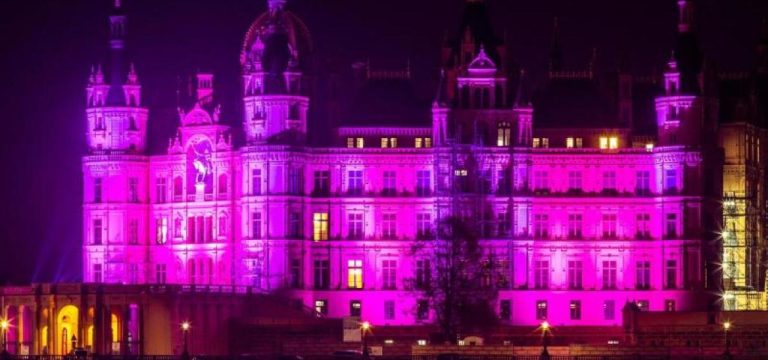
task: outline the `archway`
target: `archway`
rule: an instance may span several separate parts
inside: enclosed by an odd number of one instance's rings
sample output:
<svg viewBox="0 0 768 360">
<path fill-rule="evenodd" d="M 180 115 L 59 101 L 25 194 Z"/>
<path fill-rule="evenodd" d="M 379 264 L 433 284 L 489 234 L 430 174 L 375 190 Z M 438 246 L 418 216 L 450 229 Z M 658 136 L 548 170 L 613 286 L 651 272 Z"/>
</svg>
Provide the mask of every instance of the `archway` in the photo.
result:
<svg viewBox="0 0 768 360">
<path fill-rule="evenodd" d="M 57 323 L 58 325 L 56 334 L 58 343 L 58 352 L 61 354 L 66 354 L 72 350 L 73 343 L 77 345 L 77 337 L 79 329 L 78 325 L 79 315 L 79 309 L 73 305 L 66 305 L 60 309 L 57 318 Z"/>
</svg>

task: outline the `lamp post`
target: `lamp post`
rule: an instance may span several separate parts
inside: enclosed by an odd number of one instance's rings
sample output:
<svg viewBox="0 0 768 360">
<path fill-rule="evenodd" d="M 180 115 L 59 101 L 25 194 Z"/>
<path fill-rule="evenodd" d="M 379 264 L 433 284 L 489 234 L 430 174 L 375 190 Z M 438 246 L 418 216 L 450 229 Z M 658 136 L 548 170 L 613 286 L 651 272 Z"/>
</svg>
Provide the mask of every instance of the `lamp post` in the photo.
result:
<svg viewBox="0 0 768 360">
<path fill-rule="evenodd" d="M 183 359 L 187 359 L 189 358 L 188 345 L 188 334 L 191 327 L 189 321 L 184 321 L 181 325 L 181 330 L 182 328 L 184 338 L 183 339 L 184 343 L 183 344 L 183 350 L 182 357 Z"/>
<path fill-rule="evenodd" d="M 367 341 L 367 334 L 370 329 L 371 325 L 368 321 L 364 321 L 361 325 L 361 337 L 363 349 L 362 352 L 362 356 L 363 360 L 367 360 L 371 358 L 370 357 Z"/>
<path fill-rule="evenodd" d="M 731 327 L 731 325 L 730 321 L 725 321 L 722 326 L 723 326 L 724 335 L 725 349 L 724 353 L 723 355 L 724 359 L 729 359 L 731 358 L 730 349 L 730 342 L 728 336 L 729 331 Z"/>
<path fill-rule="evenodd" d="M 550 325 L 547 321 L 543 321 L 540 326 L 542 333 L 542 351 L 540 355 L 539 360 L 549 360 L 551 359 L 550 355 L 548 351 L 548 334 L 550 329 Z"/>
<path fill-rule="evenodd" d="M 7 332 L 10 325 L 9 321 L 7 319 L 4 319 L 0 320 L 0 328 L 2 331 L 2 353 L 4 356 L 8 354 L 7 349 Z"/>
</svg>

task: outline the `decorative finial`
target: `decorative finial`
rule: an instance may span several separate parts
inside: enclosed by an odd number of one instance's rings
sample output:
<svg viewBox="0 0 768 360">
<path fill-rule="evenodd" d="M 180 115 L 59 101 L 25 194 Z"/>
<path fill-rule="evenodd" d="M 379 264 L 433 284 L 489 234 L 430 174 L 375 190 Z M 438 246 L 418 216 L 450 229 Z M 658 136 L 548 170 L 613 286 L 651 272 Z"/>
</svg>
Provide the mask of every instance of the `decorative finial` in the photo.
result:
<svg viewBox="0 0 768 360">
<path fill-rule="evenodd" d="M 273 13 L 284 10 L 287 0 L 268 0 L 268 4 L 269 12 Z"/>
<path fill-rule="evenodd" d="M 120 9 L 121 7 L 121 0 L 115 0 L 114 3 L 115 10 L 116 9 Z"/>
</svg>

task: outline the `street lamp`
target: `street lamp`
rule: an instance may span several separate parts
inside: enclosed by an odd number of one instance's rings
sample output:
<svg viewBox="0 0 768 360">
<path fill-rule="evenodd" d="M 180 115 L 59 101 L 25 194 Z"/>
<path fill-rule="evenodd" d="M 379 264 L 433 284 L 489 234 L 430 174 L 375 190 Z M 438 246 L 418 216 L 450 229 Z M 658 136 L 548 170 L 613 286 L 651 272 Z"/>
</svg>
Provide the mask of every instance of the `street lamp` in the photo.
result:
<svg viewBox="0 0 768 360">
<path fill-rule="evenodd" d="M 550 328 L 548 321 L 546 320 L 542 322 L 540 327 L 542 332 L 542 351 L 540 355 L 539 360 L 550 360 L 551 358 L 548 352 L 548 335 Z"/>
<path fill-rule="evenodd" d="M 191 327 L 190 323 L 189 321 L 185 321 L 181 324 L 181 328 L 183 332 L 184 337 L 183 350 L 182 357 L 185 359 L 189 358 L 188 345 L 188 334 Z"/>
<path fill-rule="evenodd" d="M 730 321 L 726 321 L 722 324 L 724 332 L 725 348 L 724 354 L 723 354 L 725 359 L 729 359 L 731 358 L 730 349 L 730 342 L 728 337 L 728 333 L 731 327 L 731 325 Z"/>
<path fill-rule="evenodd" d="M 362 354 L 363 360 L 368 360 L 370 357 L 369 351 L 367 343 L 367 334 L 370 329 L 371 325 L 368 321 L 364 321 L 361 325 L 361 334 L 363 349 Z"/>
<path fill-rule="evenodd" d="M 9 321 L 7 319 L 4 319 L 0 320 L 0 328 L 2 331 L 2 354 L 7 355 L 7 332 L 10 325 Z"/>
</svg>

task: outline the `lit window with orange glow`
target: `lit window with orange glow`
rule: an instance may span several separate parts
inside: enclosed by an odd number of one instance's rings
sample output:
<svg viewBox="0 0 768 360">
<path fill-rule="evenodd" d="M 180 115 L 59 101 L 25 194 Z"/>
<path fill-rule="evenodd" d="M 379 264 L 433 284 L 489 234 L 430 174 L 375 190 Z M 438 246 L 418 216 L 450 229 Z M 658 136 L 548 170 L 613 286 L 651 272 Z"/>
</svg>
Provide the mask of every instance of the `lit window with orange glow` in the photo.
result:
<svg viewBox="0 0 768 360">
<path fill-rule="evenodd" d="M 313 241 L 319 241 L 328 240 L 328 213 L 313 213 Z"/>
<path fill-rule="evenodd" d="M 575 144 L 574 142 L 574 138 L 573 137 L 570 137 L 566 138 L 566 148 L 574 148 Z"/>
<path fill-rule="evenodd" d="M 362 260 L 348 260 L 348 288 L 353 289 L 363 289 L 363 277 Z"/>
<path fill-rule="evenodd" d="M 599 148 L 602 149 L 607 149 L 608 147 L 608 138 L 606 137 L 600 137 L 599 140 Z"/>
<path fill-rule="evenodd" d="M 618 137 L 613 136 L 608 139 L 608 145 L 609 149 L 618 149 L 619 143 Z"/>
</svg>

